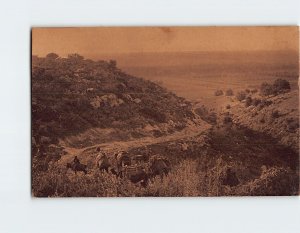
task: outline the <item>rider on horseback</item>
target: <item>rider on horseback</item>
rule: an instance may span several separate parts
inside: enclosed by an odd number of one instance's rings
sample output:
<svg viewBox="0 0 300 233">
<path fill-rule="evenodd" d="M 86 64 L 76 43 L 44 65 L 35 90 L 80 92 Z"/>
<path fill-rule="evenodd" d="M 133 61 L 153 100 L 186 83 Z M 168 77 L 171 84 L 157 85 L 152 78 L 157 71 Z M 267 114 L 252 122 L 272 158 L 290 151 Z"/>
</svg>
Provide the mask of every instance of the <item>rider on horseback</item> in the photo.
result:
<svg viewBox="0 0 300 233">
<path fill-rule="evenodd" d="M 83 164 L 81 164 L 77 156 L 75 156 L 73 160 L 73 163 L 67 163 L 66 166 L 68 170 L 69 168 L 75 172 L 76 175 L 77 171 L 81 171 L 85 173 L 86 175 L 87 173 L 87 165 Z"/>
<path fill-rule="evenodd" d="M 96 150 L 98 154 L 96 158 L 96 166 L 101 170 L 106 170 L 104 171 L 108 172 L 109 168 L 111 165 L 105 152 L 103 151 L 101 151 L 100 147 L 96 147 L 98 148 Z"/>
</svg>

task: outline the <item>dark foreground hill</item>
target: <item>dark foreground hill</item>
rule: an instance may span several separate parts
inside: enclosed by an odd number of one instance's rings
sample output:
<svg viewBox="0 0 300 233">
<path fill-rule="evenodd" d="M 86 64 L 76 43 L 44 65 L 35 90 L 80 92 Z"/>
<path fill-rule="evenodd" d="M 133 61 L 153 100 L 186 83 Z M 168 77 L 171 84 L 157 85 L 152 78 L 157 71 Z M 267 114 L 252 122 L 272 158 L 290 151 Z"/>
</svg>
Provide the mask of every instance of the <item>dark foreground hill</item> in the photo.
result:
<svg viewBox="0 0 300 233">
<path fill-rule="evenodd" d="M 125 140 L 147 136 L 159 137 L 184 128 L 189 120 L 195 117 L 191 110 L 191 105 L 182 98 L 178 97 L 155 83 L 131 76 L 118 69 L 115 61 L 93 61 L 76 54 L 70 55 L 66 58 L 61 58 L 54 54 L 49 54 L 44 58 L 32 56 L 32 128 L 33 156 L 42 157 L 47 155 L 49 160 L 53 159 L 49 153 L 55 147 L 57 160 L 60 156 L 55 145 L 62 144 L 79 148 L 92 144 L 95 137 L 100 143 L 109 140 Z M 76 135 L 85 135 L 82 137 L 76 137 Z M 97 134 L 94 138 L 92 133 Z"/>
</svg>

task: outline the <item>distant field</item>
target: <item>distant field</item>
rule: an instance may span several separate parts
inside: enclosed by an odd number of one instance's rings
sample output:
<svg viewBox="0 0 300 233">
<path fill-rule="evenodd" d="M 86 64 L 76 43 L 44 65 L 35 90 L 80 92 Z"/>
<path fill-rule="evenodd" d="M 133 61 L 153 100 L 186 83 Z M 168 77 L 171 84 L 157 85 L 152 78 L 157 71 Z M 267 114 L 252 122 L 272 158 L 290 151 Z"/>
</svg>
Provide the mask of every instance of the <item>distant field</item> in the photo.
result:
<svg viewBox="0 0 300 233">
<path fill-rule="evenodd" d="M 159 56 L 155 54 L 140 55 L 134 57 L 130 57 L 126 60 L 124 56 L 119 58 L 121 68 L 130 74 L 157 82 L 177 94 L 190 100 L 197 100 L 212 97 L 216 89 L 221 89 L 225 90 L 231 88 L 235 91 L 247 88 L 258 88 L 262 82 L 272 82 L 278 78 L 283 78 L 289 80 L 293 89 L 298 89 L 298 58 L 295 54 L 283 53 L 246 53 L 228 54 L 224 53 L 213 53 L 185 54 L 181 57 L 180 54 L 171 54 Z"/>
</svg>

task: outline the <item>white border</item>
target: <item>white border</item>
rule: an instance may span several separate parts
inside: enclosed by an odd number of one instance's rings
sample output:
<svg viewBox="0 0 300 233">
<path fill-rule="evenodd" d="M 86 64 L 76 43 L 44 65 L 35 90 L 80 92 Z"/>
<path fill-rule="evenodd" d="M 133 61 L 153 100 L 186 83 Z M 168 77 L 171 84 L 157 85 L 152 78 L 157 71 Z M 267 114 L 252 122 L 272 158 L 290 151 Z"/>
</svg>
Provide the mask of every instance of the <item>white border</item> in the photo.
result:
<svg viewBox="0 0 300 233">
<path fill-rule="evenodd" d="M 49 1 L 35 0 L 21 1 L 1 1 L 0 10 L 1 27 L 0 42 L 0 63 L 1 70 L 0 99 L 1 103 L 0 136 L 0 233 L 33 233 L 38 232 L 49 233 L 69 232 L 76 233 L 109 232 L 174 232 L 267 233 L 276 233 L 280 232 L 289 233 L 300 232 L 300 203 L 298 198 L 188 198 L 178 199 L 174 198 L 140 199 L 82 199 L 31 199 L 30 192 L 30 70 L 29 62 L 30 52 L 30 26 L 88 26 L 147 25 L 294 25 L 299 24 L 300 1 L 292 0 L 281 1 L 277 0 L 262 1 L 258 0 L 231 0 L 227 1 L 217 0 L 200 1 L 188 0 L 181 1 L 177 0 L 118 0 L 114 1 L 78 0 L 53 0 Z"/>
</svg>

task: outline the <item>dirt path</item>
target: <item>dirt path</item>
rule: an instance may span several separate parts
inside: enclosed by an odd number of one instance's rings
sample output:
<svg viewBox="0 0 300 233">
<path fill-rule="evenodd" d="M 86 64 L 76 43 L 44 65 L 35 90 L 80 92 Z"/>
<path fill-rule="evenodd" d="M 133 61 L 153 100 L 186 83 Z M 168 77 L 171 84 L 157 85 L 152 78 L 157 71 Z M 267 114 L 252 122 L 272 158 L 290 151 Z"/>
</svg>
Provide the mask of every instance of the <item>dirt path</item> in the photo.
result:
<svg viewBox="0 0 300 233">
<path fill-rule="evenodd" d="M 97 147 L 99 147 L 105 151 L 109 154 L 122 150 L 128 150 L 133 148 L 142 147 L 154 144 L 173 141 L 179 140 L 196 136 L 208 130 L 211 126 L 200 118 L 196 117 L 194 120 L 189 122 L 187 127 L 182 130 L 166 136 L 156 138 L 154 137 L 144 137 L 139 139 L 128 141 L 117 141 L 105 143 L 98 144 L 80 149 L 68 147 L 64 150 L 68 153 L 64 156 L 57 162 L 60 164 L 65 164 L 71 160 L 76 154 L 82 162 L 88 162 L 96 156 L 95 149 Z"/>
</svg>

